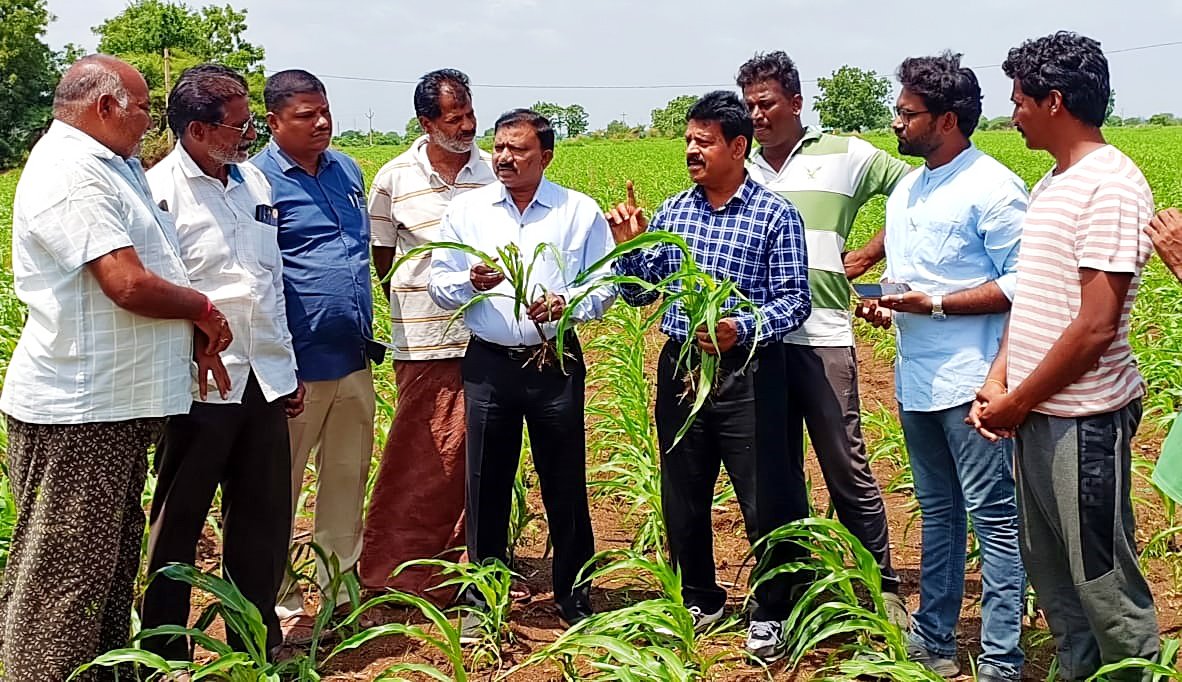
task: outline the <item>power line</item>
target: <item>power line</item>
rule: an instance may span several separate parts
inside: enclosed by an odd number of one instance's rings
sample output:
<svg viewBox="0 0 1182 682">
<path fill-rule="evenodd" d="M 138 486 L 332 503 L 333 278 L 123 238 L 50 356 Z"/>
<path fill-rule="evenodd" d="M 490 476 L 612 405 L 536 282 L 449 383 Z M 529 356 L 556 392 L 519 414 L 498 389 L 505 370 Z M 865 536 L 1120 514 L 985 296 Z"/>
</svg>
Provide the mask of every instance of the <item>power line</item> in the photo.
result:
<svg viewBox="0 0 1182 682">
<path fill-rule="evenodd" d="M 587 84 L 581 85 L 559 84 L 518 84 L 496 83 L 471 83 L 472 88 L 542 90 L 629 90 L 652 89 L 679 89 L 688 90 L 695 89 L 732 87 L 734 83 L 694 83 L 645 85 L 623 84 Z M 319 78 L 328 79 L 400 85 L 416 85 L 418 80 L 401 80 L 361 76 L 318 74 Z M 1105 51 L 1109 55 L 1169 47 L 1182 46 L 1182 40 L 1136 46 Z M 975 69 L 1001 68 L 1001 63 L 969 67 Z M 818 79 L 805 79 L 802 83 L 815 84 Z"/>
</svg>

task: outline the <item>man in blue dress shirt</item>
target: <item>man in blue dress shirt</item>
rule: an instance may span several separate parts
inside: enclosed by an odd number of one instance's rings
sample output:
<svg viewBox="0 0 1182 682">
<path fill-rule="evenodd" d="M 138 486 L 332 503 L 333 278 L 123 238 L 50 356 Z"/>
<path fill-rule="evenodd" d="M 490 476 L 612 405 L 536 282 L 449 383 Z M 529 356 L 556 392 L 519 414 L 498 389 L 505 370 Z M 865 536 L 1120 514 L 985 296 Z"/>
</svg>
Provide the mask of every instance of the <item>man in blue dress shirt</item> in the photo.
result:
<svg viewBox="0 0 1182 682">
<path fill-rule="evenodd" d="M 508 564 L 507 538 L 513 485 L 521 451 L 523 418 L 527 426 L 554 550 L 553 573 L 554 597 L 563 620 L 572 625 L 591 614 L 587 585 L 575 586 L 575 577 L 595 552 L 586 492 L 584 408 L 585 365 L 574 333 L 567 337 L 563 362 L 538 360 L 544 344 L 556 335 L 556 321 L 571 301 L 575 323 L 600 318 L 614 299 L 613 287 L 569 286 L 578 274 L 607 255 L 613 246 L 607 223 L 593 199 L 545 180 L 543 174 L 554 155 L 554 132 L 549 121 L 533 111 L 520 109 L 505 113 L 495 124 L 493 164 L 498 181 L 456 197 L 443 217 L 439 237 L 442 241 L 460 242 L 489 254 L 512 243 L 519 248 L 527 265 L 534 260 L 527 288 L 531 304 L 517 312 L 511 287 L 500 272 L 457 250 L 435 249 L 427 292 L 440 307 L 451 310 L 462 308 L 483 291 L 495 294 L 465 309 L 464 323 L 473 334 L 462 362 L 467 428 L 467 549 L 472 562 L 499 560 Z M 476 620 L 469 616 L 462 621 L 463 635 L 469 636 Z"/>
<path fill-rule="evenodd" d="M 979 540 L 982 566 L 981 653 L 977 662 L 977 679 L 997 682 L 1019 679 L 1024 657 L 1019 645 L 1024 573 L 1019 553 L 1017 512 L 1010 441 L 991 442 L 979 437 L 964 420 L 999 348 L 1015 287 L 1019 237 L 1028 199 L 1023 182 L 1014 173 L 976 148 L 969 140 L 981 115 L 981 91 L 973 71 L 961 67 L 958 55 L 906 59 L 897 72 L 902 87 L 893 124 L 901 154 L 923 157 L 925 164 L 900 180 L 886 204 L 886 280 L 908 284 L 911 290 L 859 306 L 858 315 L 884 326 L 893 319 L 897 332 L 896 395 L 922 517 L 920 608 L 913 616 L 908 655 L 948 679 L 958 674 L 955 631 L 963 599 L 966 552 L 966 511 Z"/>
<path fill-rule="evenodd" d="M 271 75 L 263 92 L 273 141 L 252 160 L 270 181 L 283 268 L 286 309 L 300 378 L 306 387 L 305 412 L 289 422 L 291 440 L 293 520 L 309 455 L 315 448 L 317 480 L 313 541 L 338 560 L 342 571 L 352 570 L 361 552 L 364 496 L 373 447 L 375 400 L 370 361 L 381 362 L 383 348 L 372 341 L 372 290 L 369 259 L 370 229 L 362 171 L 352 159 L 331 149 L 332 121 L 323 83 L 306 71 L 290 70 Z M 277 610 L 283 622 L 286 644 L 300 644 L 310 639 L 312 619 L 304 612 L 300 590 L 289 580 L 281 591 Z M 317 562 L 319 584 L 328 582 L 326 567 Z"/>
</svg>

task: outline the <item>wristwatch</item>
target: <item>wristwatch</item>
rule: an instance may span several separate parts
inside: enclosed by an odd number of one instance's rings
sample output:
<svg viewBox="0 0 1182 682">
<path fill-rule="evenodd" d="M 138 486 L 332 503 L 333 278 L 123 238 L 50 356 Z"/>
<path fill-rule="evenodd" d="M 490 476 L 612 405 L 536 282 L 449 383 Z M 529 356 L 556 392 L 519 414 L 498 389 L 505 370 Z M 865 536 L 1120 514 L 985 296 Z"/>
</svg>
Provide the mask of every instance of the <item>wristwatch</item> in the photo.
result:
<svg viewBox="0 0 1182 682">
<path fill-rule="evenodd" d="M 931 311 L 931 318 L 935 320 L 943 320 L 947 317 L 943 308 L 941 295 L 934 295 L 930 297 L 932 310 Z"/>
</svg>

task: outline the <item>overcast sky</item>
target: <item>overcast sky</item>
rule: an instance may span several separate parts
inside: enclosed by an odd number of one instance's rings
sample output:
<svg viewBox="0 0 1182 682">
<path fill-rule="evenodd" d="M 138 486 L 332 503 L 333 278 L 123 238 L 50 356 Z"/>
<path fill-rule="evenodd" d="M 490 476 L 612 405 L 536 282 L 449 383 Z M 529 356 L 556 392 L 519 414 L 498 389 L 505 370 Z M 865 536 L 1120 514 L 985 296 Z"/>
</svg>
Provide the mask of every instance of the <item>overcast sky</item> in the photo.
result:
<svg viewBox="0 0 1182 682">
<path fill-rule="evenodd" d="M 375 130 L 402 130 L 413 113 L 413 84 L 369 82 L 329 76 L 413 81 L 433 68 L 455 67 L 470 75 L 481 130 L 491 126 L 499 112 L 541 100 L 585 106 L 593 129 L 623 116 L 629 124 L 649 123 L 651 110 L 679 94 L 696 94 L 732 84 L 737 67 L 756 51 L 785 50 L 797 61 L 809 107 L 817 88 L 812 80 L 848 63 L 889 75 L 903 58 L 950 49 L 964 54 L 964 64 L 975 67 L 985 92 L 984 112 L 991 117 L 1009 113 L 1010 84 L 998 66 L 1009 48 L 1028 38 L 1067 28 L 1099 39 L 1107 52 L 1182 40 L 1182 0 L 989 0 L 970 2 L 819 0 L 625 1 L 457 0 L 424 2 L 360 0 L 228 0 L 233 6 L 248 9 L 247 39 L 266 48 L 266 69 L 304 68 L 324 78 L 339 129 L 367 129 L 366 111 L 373 109 Z M 1182 115 L 1182 44 L 1109 55 L 1118 115 L 1146 116 L 1167 110 Z M 46 38 L 52 48 L 72 41 L 92 51 L 98 43 L 90 28 L 125 8 L 125 0 L 48 0 L 55 17 Z M 641 86 L 628 89 L 554 87 L 559 86 Z"/>
</svg>

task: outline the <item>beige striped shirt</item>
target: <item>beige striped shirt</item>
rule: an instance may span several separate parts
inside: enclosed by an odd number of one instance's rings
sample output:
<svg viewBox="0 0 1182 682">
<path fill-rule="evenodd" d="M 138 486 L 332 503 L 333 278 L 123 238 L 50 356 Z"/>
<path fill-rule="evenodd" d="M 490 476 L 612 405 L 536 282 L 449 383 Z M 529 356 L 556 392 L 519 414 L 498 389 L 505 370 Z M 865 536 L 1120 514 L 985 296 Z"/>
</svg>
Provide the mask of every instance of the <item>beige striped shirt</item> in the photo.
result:
<svg viewBox="0 0 1182 682">
<path fill-rule="evenodd" d="M 1032 373 L 1081 310 L 1081 268 L 1116 273 L 1130 273 L 1134 276 L 1123 305 L 1117 336 L 1095 365 L 1069 385 L 1034 409 L 1038 412 L 1061 417 L 1087 416 L 1116 410 L 1144 394 L 1144 386 L 1129 344 L 1129 318 L 1139 285 L 1140 272 L 1153 251 L 1151 242 L 1143 231 L 1152 216 L 1153 198 L 1149 185 L 1136 165 L 1115 147 L 1106 146 L 1096 150 L 1059 175 L 1048 174 L 1035 186 L 1024 222 L 1016 288 L 1008 336 L 1008 382 L 1014 388 Z"/>
<path fill-rule="evenodd" d="M 454 184 L 449 184 L 433 169 L 427 156 L 427 135 L 415 140 L 409 149 L 386 164 L 379 170 L 372 184 L 369 200 L 373 245 L 395 248 L 395 258 L 418 246 L 437 240 L 441 218 L 451 201 L 464 192 L 495 182 L 490 155 L 474 145 L 469 162 L 460 171 Z M 452 321 L 453 313 L 436 306 L 427 293 L 431 254 L 425 253 L 396 270 L 390 278 L 393 354 L 396 360 L 430 360 L 462 357 L 470 334 L 460 319 Z"/>
</svg>

